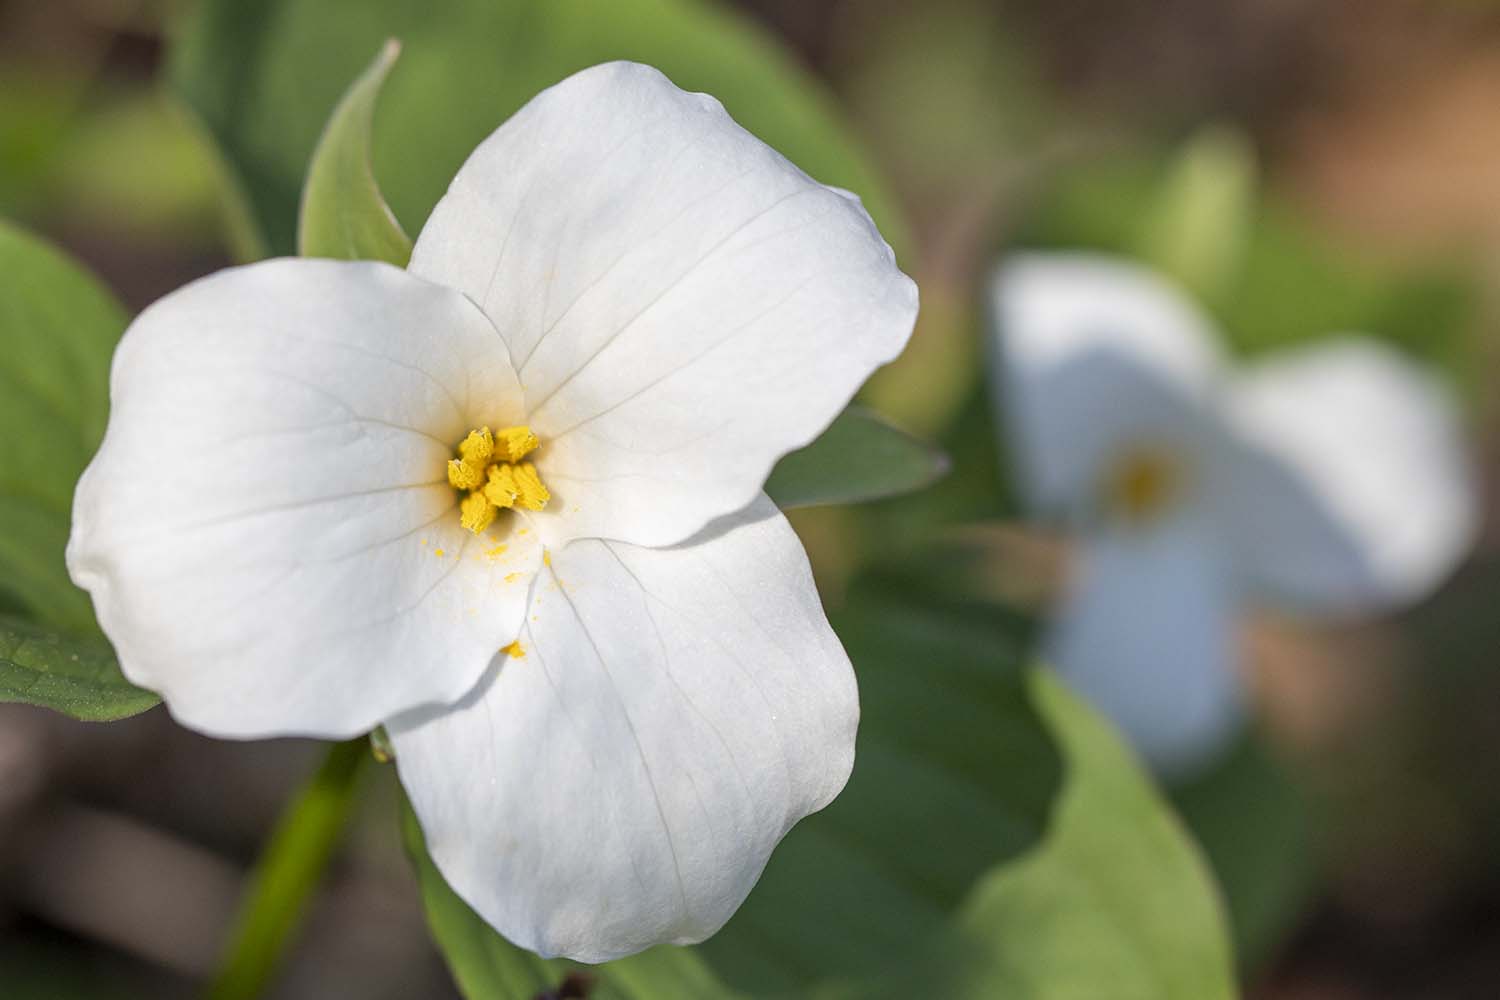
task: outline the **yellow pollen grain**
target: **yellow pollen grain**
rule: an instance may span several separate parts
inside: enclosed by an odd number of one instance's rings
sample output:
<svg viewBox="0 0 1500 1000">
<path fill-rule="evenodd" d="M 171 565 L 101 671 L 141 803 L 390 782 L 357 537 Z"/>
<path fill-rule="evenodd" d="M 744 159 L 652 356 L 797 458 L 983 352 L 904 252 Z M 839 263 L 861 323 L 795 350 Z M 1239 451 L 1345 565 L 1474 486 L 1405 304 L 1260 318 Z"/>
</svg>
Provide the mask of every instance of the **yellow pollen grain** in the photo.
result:
<svg viewBox="0 0 1500 1000">
<path fill-rule="evenodd" d="M 490 558 L 495 558 L 503 554 L 509 547 L 505 544 L 500 544 L 486 551 L 485 555 Z"/>
<path fill-rule="evenodd" d="M 435 550 L 435 555 L 442 558 L 445 554 L 445 549 L 439 548 Z"/>
<path fill-rule="evenodd" d="M 550 550 L 544 550 L 543 557 L 544 566 L 545 565 L 550 568 L 552 564 L 550 553 Z"/>
<path fill-rule="evenodd" d="M 504 578 L 504 582 L 508 584 L 513 583 L 520 579 L 522 574 L 515 572 L 507 574 Z"/>
<path fill-rule="evenodd" d="M 501 649 L 501 652 L 507 654 L 509 657 L 517 659 L 524 658 L 525 654 L 525 650 L 520 640 L 515 640 Z"/>
</svg>

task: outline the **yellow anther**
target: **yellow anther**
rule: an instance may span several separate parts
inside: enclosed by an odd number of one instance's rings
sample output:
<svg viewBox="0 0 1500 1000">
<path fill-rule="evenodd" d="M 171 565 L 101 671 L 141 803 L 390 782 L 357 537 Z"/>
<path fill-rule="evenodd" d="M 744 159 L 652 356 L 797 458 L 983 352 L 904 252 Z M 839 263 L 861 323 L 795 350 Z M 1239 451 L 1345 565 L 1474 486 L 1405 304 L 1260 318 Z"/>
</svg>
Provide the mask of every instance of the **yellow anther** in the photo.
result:
<svg viewBox="0 0 1500 1000">
<path fill-rule="evenodd" d="M 488 428 L 471 431 L 458 448 L 460 457 L 448 463 L 448 480 L 456 489 L 471 490 L 483 484 L 486 470 L 494 453 L 494 441 Z"/>
<path fill-rule="evenodd" d="M 1138 524 L 1150 522 L 1177 502 L 1185 489 L 1185 471 L 1174 456 L 1154 449 L 1139 449 L 1128 453 L 1114 465 L 1108 476 L 1105 489 L 1109 507 L 1129 521 Z"/>
<path fill-rule="evenodd" d="M 516 500 L 517 505 L 535 511 L 543 510 L 550 499 L 550 492 L 542 482 L 533 463 L 525 463 L 511 467 L 515 469 L 514 479 L 519 491 Z"/>
<path fill-rule="evenodd" d="M 448 480 L 455 489 L 464 490 L 472 490 L 484 482 L 484 469 L 483 465 L 477 468 L 459 459 L 453 459 L 448 462 Z"/>
<path fill-rule="evenodd" d="M 459 457 L 448 462 L 448 478 L 451 485 L 466 494 L 460 504 L 460 517 L 464 527 L 477 534 L 486 530 L 501 510 L 517 507 L 541 511 L 550 499 L 550 493 L 542 482 L 533 463 L 518 461 L 539 446 L 538 437 L 526 426 L 502 428 L 494 434 L 486 427 L 471 432 L 458 447 Z"/>
<path fill-rule="evenodd" d="M 539 440 L 528 426 L 518 426 L 501 429 L 495 435 L 495 461 L 516 463 L 536 449 L 539 445 Z"/>
<path fill-rule="evenodd" d="M 482 533 L 495 519 L 498 510 L 479 492 L 470 492 L 460 503 L 461 522 L 463 527 L 476 534 Z"/>
<path fill-rule="evenodd" d="M 491 503 L 502 510 L 514 507 L 520 494 L 516 481 L 514 466 L 501 464 L 492 466 L 488 469 L 488 481 L 483 488 L 483 496 Z"/>
</svg>

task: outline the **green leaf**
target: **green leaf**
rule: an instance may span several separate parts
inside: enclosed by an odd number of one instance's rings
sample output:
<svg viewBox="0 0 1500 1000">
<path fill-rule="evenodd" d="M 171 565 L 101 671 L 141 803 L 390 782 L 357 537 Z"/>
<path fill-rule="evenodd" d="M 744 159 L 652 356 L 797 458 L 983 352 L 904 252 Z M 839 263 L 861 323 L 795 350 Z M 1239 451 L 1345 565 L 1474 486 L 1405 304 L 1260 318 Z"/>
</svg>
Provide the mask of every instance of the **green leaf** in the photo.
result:
<svg viewBox="0 0 1500 1000">
<path fill-rule="evenodd" d="M 861 719 L 854 772 L 847 787 L 827 809 L 802 821 L 779 846 L 754 892 L 725 929 L 698 948 L 729 984 L 755 997 L 851 986 L 856 996 L 867 996 L 871 978 L 913 966 L 947 930 L 976 880 L 995 865 L 1039 846 L 1064 770 L 1053 741 L 1030 703 L 1022 668 L 1030 624 L 995 613 L 941 605 L 923 606 L 901 567 L 887 580 L 871 579 L 859 584 L 833 622 L 859 674 Z M 918 990 L 908 996 L 944 995 Z"/>
<path fill-rule="evenodd" d="M 862 502 L 910 493 L 933 483 L 950 469 L 947 455 L 890 424 L 875 412 L 856 406 L 842 412 L 815 442 L 784 457 L 774 468 L 765 486 L 766 492 L 784 509 L 805 506 Z"/>
<path fill-rule="evenodd" d="M 156 704 L 156 697 L 125 682 L 108 645 L 98 638 L 89 597 L 71 583 L 64 561 L 74 485 L 102 437 L 108 411 L 108 374 L 111 355 L 126 322 L 124 311 L 103 287 L 57 250 L 7 223 L 0 222 L 0 609 L 24 613 L 31 621 L 8 615 L 0 618 L 0 700 L 45 706 L 83 720 L 109 720 L 136 714 Z"/>
<path fill-rule="evenodd" d="M 1141 257 L 1210 302 L 1222 295 L 1239 275 L 1253 220 L 1258 178 L 1254 148 L 1243 134 L 1226 126 L 1209 126 L 1190 138 L 1174 156 L 1144 226 L 1141 242 Z"/>
<path fill-rule="evenodd" d="M 420 825 L 404 796 L 401 801 L 403 840 L 416 872 L 430 930 L 464 996 L 477 1000 L 529 1000 L 560 985 L 568 976 L 583 974 L 597 979 L 597 989 L 590 994 L 592 1000 L 712 1000 L 734 996 L 691 950 L 666 946 L 595 969 L 560 960 L 545 960 L 512 944 L 495 932 L 450 888 L 428 854 Z"/>
<path fill-rule="evenodd" d="M 1314 897 L 1319 882 L 1309 806 L 1291 780 L 1256 738 L 1246 738 L 1213 770 L 1171 790 L 1173 800 L 1207 856 L 1223 888 L 1237 955 L 1243 968 L 1254 971 L 1275 954 Z"/>
<path fill-rule="evenodd" d="M 110 721 L 134 715 L 153 707 L 159 700 L 155 695 L 130 685 L 121 675 L 110 646 L 101 639 L 87 636 L 63 636 L 36 624 L 8 617 L 0 617 L 0 702 L 16 702 L 49 708 L 85 721 Z"/>
<path fill-rule="evenodd" d="M 382 84 L 400 52 L 400 44 L 392 39 L 385 44 L 373 63 L 352 85 L 337 105 L 313 154 L 302 196 L 297 247 L 301 256 L 381 260 L 403 268 L 410 258 L 412 243 L 385 202 L 375 178 L 370 158 L 375 107 Z"/>
<path fill-rule="evenodd" d="M 978 886 L 958 920 L 960 944 L 943 943 L 947 959 L 926 976 L 923 995 L 966 997 L 1024 997 L 1035 1000 L 1107 997 L 1111 1000 L 1228 1000 L 1238 995 L 1225 920 L 1208 871 L 1191 840 L 1114 732 L 1045 671 L 1032 675 L 1032 696 L 1063 747 L 1067 776 L 1042 847 L 996 870 Z"/>
<path fill-rule="evenodd" d="M 655 64 L 681 87 L 714 93 L 740 122 L 819 180 L 858 192 L 898 252 L 906 236 L 896 206 L 838 114 L 831 95 L 764 30 L 739 12 L 702 0 L 454 0 L 437 15 L 425 0 L 204 0 L 191 6 L 170 57 L 170 82 L 213 134 L 238 172 L 273 253 L 292 252 L 296 206 L 305 167 L 333 104 L 387 37 L 401 39 L 403 58 L 383 91 L 374 145 L 375 173 L 396 217 L 416 232 L 473 147 L 536 93 L 579 69 L 616 58 Z"/>
<path fill-rule="evenodd" d="M 70 528 L 73 487 L 100 441 L 108 412 L 108 374 L 112 351 L 126 323 L 125 312 L 102 286 L 54 248 L 14 227 L 0 221 L 0 591 L 10 595 L 38 621 L 81 632 L 95 628 L 89 599 L 70 582 L 64 563 L 64 551 Z"/>
<path fill-rule="evenodd" d="M 67 219 L 75 226 L 117 234 L 118 238 L 188 245 L 184 248 L 204 252 L 218 240 L 216 199 L 220 196 L 212 146 L 195 133 L 180 104 L 146 82 L 130 87 L 110 86 L 111 97 L 77 117 L 58 150 L 56 164 L 51 168 L 48 196 L 38 217 Z"/>
</svg>

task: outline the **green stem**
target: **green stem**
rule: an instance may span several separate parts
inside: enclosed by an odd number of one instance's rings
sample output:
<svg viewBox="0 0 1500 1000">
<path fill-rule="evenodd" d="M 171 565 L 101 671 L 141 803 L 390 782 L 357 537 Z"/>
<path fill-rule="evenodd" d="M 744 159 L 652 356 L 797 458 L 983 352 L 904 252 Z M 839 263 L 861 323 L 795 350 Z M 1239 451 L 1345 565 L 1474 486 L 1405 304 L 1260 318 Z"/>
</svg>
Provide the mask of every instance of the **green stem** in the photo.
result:
<svg viewBox="0 0 1500 1000">
<path fill-rule="evenodd" d="M 208 1000 L 250 1000 L 261 995 L 279 967 L 283 951 L 301 922 L 307 904 L 338 844 L 353 803 L 357 780 L 370 753 L 368 738 L 363 737 L 331 745 L 319 769 L 285 809 L 252 874 L 221 965 L 207 991 Z"/>
</svg>

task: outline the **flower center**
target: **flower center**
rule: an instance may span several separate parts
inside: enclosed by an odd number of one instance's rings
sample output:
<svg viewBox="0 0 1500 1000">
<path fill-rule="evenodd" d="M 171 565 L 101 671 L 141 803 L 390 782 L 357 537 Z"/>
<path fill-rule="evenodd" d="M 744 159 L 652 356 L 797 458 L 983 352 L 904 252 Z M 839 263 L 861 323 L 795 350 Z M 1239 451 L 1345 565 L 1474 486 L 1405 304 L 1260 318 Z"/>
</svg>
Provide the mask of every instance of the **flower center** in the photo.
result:
<svg viewBox="0 0 1500 1000">
<path fill-rule="evenodd" d="M 1157 449 L 1136 449 L 1128 452 L 1114 464 L 1106 479 L 1104 493 L 1107 508 L 1129 522 L 1139 525 L 1155 520 L 1180 499 L 1186 487 L 1186 474 L 1181 462 L 1172 455 Z"/>
<path fill-rule="evenodd" d="M 458 457 L 448 462 L 448 478 L 451 485 L 464 494 L 460 504 L 461 524 L 473 533 L 480 534 L 493 522 L 500 510 L 519 507 L 540 512 L 550 499 L 550 493 L 541 481 L 534 464 L 520 461 L 539 446 L 539 440 L 527 426 L 503 428 L 492 434 L 487 426 L 470 432 L 457 449 Z"/>
</svg>

